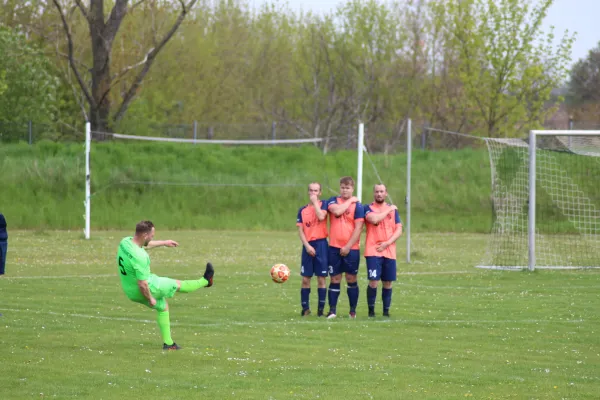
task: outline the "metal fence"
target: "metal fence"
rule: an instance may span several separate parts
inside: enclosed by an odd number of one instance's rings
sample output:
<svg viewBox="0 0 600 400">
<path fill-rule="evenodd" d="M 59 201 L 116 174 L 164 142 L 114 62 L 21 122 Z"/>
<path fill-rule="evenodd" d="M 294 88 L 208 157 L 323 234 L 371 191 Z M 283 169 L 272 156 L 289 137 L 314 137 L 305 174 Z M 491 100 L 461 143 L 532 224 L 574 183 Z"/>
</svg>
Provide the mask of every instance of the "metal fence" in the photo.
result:
<svg viewBox="0 0 600 400">
<path fill-rule="evenodd" d="M 194 121 L 186 124 L 159 124 L 129 123 L 133 128 L 116 131 L 119 133 L 146 136 L 193 139 L 237 140 L 250 139 L 264 140 L 309 138 L 317 136 L 327 136 L 323 144 L 327 151 L 347 149 L 356 149 L 358 136 L 358 123 L 349 123 L 329 130 L 328 135 L 321 128 L 316 134 L 314 127 L 307 124 L 294 124 L 277 121 L 237 124 L 210 123 Z M 53 141 L 84 141 L 84 127 L 76 128 L 58 124 L 42 124 L 31 121 L 26 123 L 12 123 L 0 122 L 0 143 L 23 142 L 31 144 L 44 140 Z M 365 123 L 365 145 L 368 151 L 374 153 L 393 153 L 406 151 L 406 137 L 407 131 L 406 118 L 396 122 L 380 121 Z M 450 148 L 464 147 L 460 138 L 452 136 L 452 140 L 457 142 L 441 142 L 431 135 L 428 124 L 413 121 L 412 127 L 413 149 Z M 596 122 L 565 120 L 554 121 L 546 123 L 545 129 L 600 129 L 600 124 Z M 524 138 L 527 132 L 523 132 Z"/>
<path fill-rule="evenodd" d="M 64 125 L 39 123 L 32 121 L 24 123 L 4 122 L 0 121 L 0 143 L 12 143 L 23 142 L 31 144 L 44 140 L 59 142 L 84 141 L 84 135 L 83 130 L 79 131 L 73 128 Z"/>
</svg>

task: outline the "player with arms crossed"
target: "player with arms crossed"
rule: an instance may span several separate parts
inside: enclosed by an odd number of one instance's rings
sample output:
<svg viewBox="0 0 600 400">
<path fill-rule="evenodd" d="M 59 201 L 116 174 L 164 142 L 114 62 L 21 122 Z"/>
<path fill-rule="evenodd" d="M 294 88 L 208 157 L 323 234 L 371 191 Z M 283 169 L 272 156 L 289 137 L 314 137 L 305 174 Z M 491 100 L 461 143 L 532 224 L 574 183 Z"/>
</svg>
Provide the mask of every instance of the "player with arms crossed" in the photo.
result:
<svg viewBox="0 0 600 400">
<path fill-rule="evenodd" d="M 334 196 L 327 201 L 328 211 L 330 215 L 329 251 L 328 255 L 330 282 L 328 297 L 330 309 L 327 318 L 335 318 L 338 299 L 339 298 L 342 273 L 345 273 L 350 309 L 349 315 L 351 319 L 356 317 L 356 308 L 359 296 L 359 289 L 357 280 L 360 258 L 360 236 L 364 222 L 364 212 L 363 207 L 356 197 L 352 196 L 354 188 L 354 180 L 349 176 L 340 178 L 340 196 Z"/>
<path fill-rule="evenodd" d="M 402 235 L 402 224 L 396 206 L 384 203 L 388 193 L 384 184 L 375 184 L 374 189 L 374 202 L 365 206 L 366 232 L 365 258 L 367 266 L 369 285 L 367 291 L 367 297 L 369 317 L 375 317 L 374 309 L 376 300 L 379 281 L 383 281 L 382 295 L 383 315 L 389 317 L 389 310 L 391 305 L 392 291 L 392 282 L 396 280 L 396 240 Z"/>
<path fill-rule="evenodd" d="M 151 221 L 141 221 L 136 226 L 135 236 L 121 239 L 117 254 L 117 260 L 122 288 L 129 299 L 133 301 L 144 305 L 157 311 L 157 321 L 163 340 L 163 350 L 179 350 L 180 348 L 171 338 L 169 309 L 166 299 L 174 296 L 175 292 L 189 293 L 197 290 L 202 287 L 210 287 L 213 283 L 214 270 L 211 263 L 207 263 L 203 278 L 196 280 L 186 280 L 182 281 L 164 277 L 160 277 L 150 272 L 150 258 L 145 249 L 149 249 L 162 246 L 171 247 L 177 247 L 178 243 L 172 240 L 157 241 L 153 239 L 155 232 L 155 227 Z"/>
<path fill-rule="evenodd" d="M 313 275 L 317 276 L 318 296 L 318 316 L 323 316 L 323 310 L 325 305 L 327 292 L 326 285 L 326 279 L 328 272 L 328 261 L 327 257 L 328 253 L 327 232 L 327 203 L 318 199 L 321 194 L 321 185 L 317 182 L 313 182 L 308 185 L 308 191 L 310 204 L 300 208 L 297 215 L 297 224 L 300 239 L 303 245 L 301 259 L 301 274 L 302 278 L 301 291 L 301 304 L 302 308 L 301 315 L 306 316 L 310 314 L 310 309 L 309 302 L 311 287 L 311 279 Z"/>
</svg>

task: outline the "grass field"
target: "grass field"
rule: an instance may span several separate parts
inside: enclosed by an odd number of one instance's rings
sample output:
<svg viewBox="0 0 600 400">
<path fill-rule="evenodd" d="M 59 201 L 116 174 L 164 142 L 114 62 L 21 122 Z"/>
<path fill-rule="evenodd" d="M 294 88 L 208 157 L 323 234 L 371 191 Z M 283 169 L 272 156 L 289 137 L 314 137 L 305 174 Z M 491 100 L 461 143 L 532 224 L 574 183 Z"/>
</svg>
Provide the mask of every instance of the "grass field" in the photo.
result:
<svg viewBox="0 0 600 400">
<path fill-rule="evenodd" d="M 56 398 L 113 399 L 440 399 L 597 399 L 600 392 L 600 273 L 592 270 L 519 272 L 479 270 L 474 267 L 484 255 L 486 235 L 469 234 L 414 234 L 413 264 L 404 264 L 404 240 L 400 240 L 399 278 L 394 287 L 391 318 L 367 319 L 364 258 L 361 262 L 359 310 L 357 320 L 347 318 L 347 296 L 343 290 L 336 320 L 299 316 L 299 240 L 294 232 L 157 231 L 157 239 L 178 239 L 181 247 L 151 249 L 153 272 L 177 278 L 198 277 L 208 259 L 217 267 L 215 286 L 189 294 L 179 294 L 170 301 L 173 337 L 184 349 L 178 352 L 163 353 L 154 312 L 127 300 L 121 292 L 114 258 L 119 239 L 131 232 L 117 231 L 94 232 L 91 241 L 82 240 L 79 232 L 11 231 L 7 276 L 0 281 L 0 399 Z M 288 264 L 295 274 L 282 286 L 269 281 L 268 268 L 277 261 Z M 312 290 L 311 305 L 316 304 L 316 290 Z M 377 312 L 381 315 L 380 289 Z"/>
</svg>

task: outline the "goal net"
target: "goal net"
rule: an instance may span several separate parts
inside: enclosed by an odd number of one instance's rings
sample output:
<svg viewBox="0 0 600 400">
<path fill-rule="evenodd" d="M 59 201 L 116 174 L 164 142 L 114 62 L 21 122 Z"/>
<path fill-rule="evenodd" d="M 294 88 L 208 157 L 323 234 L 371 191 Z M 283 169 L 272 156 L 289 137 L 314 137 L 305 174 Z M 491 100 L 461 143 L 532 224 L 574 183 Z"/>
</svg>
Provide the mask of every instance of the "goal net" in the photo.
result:
<svg viewBox="0 0 600 400">
<path fill-rule="evenodd" d="M 528 140 L 514 139 L 486 138 L 492 171 L 492 190 L 493 222 L 490 240 L 482 268 L 504 269 L 547 268 L 558 269 L 567 268 L 600 268 L 600 131 L 533 131 Z"/>
</svg>

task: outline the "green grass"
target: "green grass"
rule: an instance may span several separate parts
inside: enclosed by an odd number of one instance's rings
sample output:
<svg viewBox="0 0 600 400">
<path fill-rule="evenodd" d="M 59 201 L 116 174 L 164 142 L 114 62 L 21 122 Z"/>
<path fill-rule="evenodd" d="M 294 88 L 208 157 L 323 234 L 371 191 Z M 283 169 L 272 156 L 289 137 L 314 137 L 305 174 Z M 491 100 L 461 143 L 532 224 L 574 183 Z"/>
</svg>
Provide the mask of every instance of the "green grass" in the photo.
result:
<svg viewBox="0 0 600 400">
<path fill-rule="evenodd" d="M 126 231 L 93 232 L 92 240 L 83 241 L 78 232 L 36 231 L 11 231 L 6 278 L 0 278 L 0 388 L 4 399 L 55 398 L 115 399 L 134 398 L 188 399 L 193 398 L 232 399 L 461 399 L 596 399 L 600 390 L 599 288 L 600 274 L 594 270 L 514 272 L 473 269 L 483 256 L 486 234 L 418 234 L 413 237 L 416 249 L 412 265 L 399 261 L 399 278 L 394 287 L 391 320 L 366 318 L 364 258 L 359 278 L 361 292 L 357 320 L 349 320 L 346 293 L 340 295 L 339 319 L 332 320 L 299 317 L 299 240 L 294 232 L 184 231 L 163 232 L 159 227 L 156 238 L 179 240 L 180 248 L 151 250 L 153 272 L 177 278 L 197 277 L 207 259 L 213 261 L 217 270 L 214 287 L 189 294 L 179 294 L 170 301 L 174 339 L 185 348 L 179 352 L 163 353 L 153 311 L 128 301 L 121 292 L 115 260 L 116 247 Z M 279 261 L 288 264 L 295 272 L 288 282 L 280 286 L 269 281 L 269 266 Z M 404 258 L 404 240 L 399 241 L 399 252 Z M 310 299 L 314 307 L 316 296 L 314 289 Z"/>
</svg>

